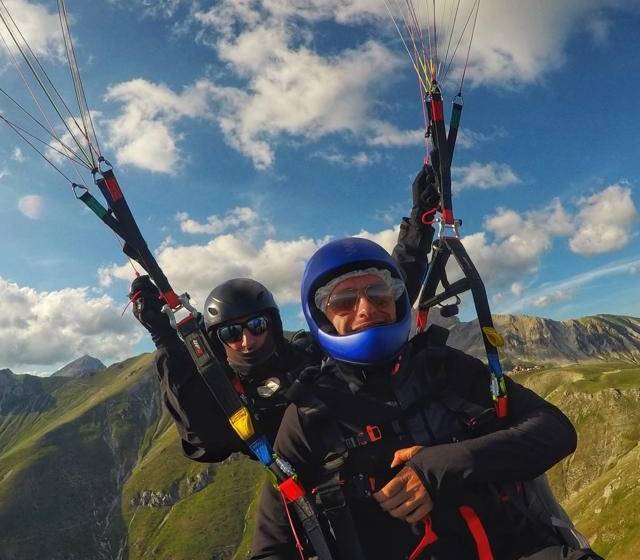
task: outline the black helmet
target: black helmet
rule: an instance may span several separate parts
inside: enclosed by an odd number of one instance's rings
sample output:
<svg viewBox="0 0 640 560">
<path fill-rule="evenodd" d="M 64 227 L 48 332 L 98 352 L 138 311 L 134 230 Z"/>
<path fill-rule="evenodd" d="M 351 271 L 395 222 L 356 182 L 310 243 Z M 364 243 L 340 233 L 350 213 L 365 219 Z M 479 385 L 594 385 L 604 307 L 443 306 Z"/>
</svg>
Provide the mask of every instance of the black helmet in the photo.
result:
<svg viewBox="0 0 640 560">
<path fill-rule="evenodd" d="M 237 278 L 225 282 L 213 289 L 205 300 L 204 311 L 204 322 L 208 333 L 213 328 L 245 316 L 268 310 L 274 310 L 277 314 L 278 308 L 271 292 L 259 282 L 246 278 Z"/>
</svg>

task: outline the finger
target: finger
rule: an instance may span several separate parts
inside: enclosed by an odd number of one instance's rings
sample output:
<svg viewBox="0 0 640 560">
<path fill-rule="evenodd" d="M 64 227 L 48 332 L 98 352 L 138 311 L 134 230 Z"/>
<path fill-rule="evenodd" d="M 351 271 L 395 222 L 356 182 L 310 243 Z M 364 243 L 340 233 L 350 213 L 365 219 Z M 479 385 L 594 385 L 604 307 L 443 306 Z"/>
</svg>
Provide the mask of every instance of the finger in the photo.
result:
<svg viewBox="0 0 640 560">
<path fill-rule="evenodd" d="M 424 496 L 420 498 L 411 498 L 407 499 L 402 503 L 395 508 L 388 511 L 392 516 L 403 520 L 412 513 L 419 508 L 425 505 L 425 501 Z"/>
<path fill-rule="evenodd" d="M 403 491 L 396 494 L 392 497 L 379 503 L 383 510 L 390 512 L 400 507 L 407 502 L 410 497 L 408 493 Z M 405 514 L 409 511 L 414 508 L 410 508 Z"/>
<path fill-rule="evenodd" d="M 413 457 L 417 453 L 422 449 L 422 446 L 413 446 L 409 448 L 398 449 L 394 454 L 394 457 L 390 466 L 392 468 L 401 464 L 407 461 Z"/>
<path fill-rule="evenodd" d="M 432 505 L 430 501 L 421 505 L 412 512 L 405 517 L 405 521 L 411 524 L 417 523 L 423 519 L 432 512 Z"/>
<path fill-rule="evenodd" d="M 382 502 L 388 499 L 404 489 L 405 487 L 405 482 L 403 478 L 398 475 L 395 477 L 380 490 L 373 495 L 378 502 Z"/>
</svg>

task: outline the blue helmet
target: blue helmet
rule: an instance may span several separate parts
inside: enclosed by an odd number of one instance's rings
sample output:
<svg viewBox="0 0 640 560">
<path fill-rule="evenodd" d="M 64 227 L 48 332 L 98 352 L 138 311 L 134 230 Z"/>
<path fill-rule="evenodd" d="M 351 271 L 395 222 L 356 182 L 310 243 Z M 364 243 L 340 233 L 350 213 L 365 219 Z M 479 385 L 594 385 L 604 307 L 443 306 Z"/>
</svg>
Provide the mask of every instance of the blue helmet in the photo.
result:
<svg viewBox="0 0 640 560">
<path fill-rule="evenodd" d="M 334 359 L 344 362 L 361 365 L 373 365 L 394 360 L 408 340 L 411 327 L 411 306 L 406 290 L 396 302 L 397 310 L 397 320 L 394 324 L 376 326 L 351 334 L 338 336 L 325 315 L 316 305 L 314 301 L 316 290 L 326 284 L 329 280 L 349 271 L 374 267 L 388 269 L 394 277 L 403 279 L 403 275 L 394 259 L 379 245 L 369 240 L 361 238 L 345 238 L 330 242 L 315 252 L 306 265 L 301 284 L 301 296 L 303 311 L 312 335 L 324 352 Z"/>
</svg>

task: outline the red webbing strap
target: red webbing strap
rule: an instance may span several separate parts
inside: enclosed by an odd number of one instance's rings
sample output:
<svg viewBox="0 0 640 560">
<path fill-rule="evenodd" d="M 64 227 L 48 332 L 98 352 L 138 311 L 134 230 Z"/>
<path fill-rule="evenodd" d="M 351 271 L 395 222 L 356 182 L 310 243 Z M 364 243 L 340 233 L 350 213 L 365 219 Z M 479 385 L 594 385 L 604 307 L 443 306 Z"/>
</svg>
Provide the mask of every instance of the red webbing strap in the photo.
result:
<svg viewBox="0 0 640 560">
<path fill-rule="evenodd" d="M 481 521 L 477 515 L 474 509 L 469 506 L 459 506 L 459 512 L 463 518 L 475 542 L 478 556 L 478 560 L 494 560 L 494 558 L 487 534 Z"/>
<path fill-rule="evenodd" d="M 416 324 L 418 332 L 423 332 L 427 326 L 428 318 L 428 310 L 426 309 L 424 310 L 418 310 L 416 320 Z"/>
<path fill-rule="evenodd" d="M 305 560 L 304 553 L 304 548 L 300 540 L 296 530 L 295 525 L 292 519 L 288 505 L 287 500 L 282 492 L 280 494 L 290 527 L 295 541 L 295 545 L 297 550 L 300 555 L 301 560 Z"/>
<path fill-rule="evenodd" d="M 430 545 L 434 543 L 439 539 L 432 527 L 431 517 L 428 516 L 423 520 L 424 524 L 424 534 L 421 540 L 416 547 L 412 552 L 408 560 L 417 560 L 424 550 Z"/>
</svg>

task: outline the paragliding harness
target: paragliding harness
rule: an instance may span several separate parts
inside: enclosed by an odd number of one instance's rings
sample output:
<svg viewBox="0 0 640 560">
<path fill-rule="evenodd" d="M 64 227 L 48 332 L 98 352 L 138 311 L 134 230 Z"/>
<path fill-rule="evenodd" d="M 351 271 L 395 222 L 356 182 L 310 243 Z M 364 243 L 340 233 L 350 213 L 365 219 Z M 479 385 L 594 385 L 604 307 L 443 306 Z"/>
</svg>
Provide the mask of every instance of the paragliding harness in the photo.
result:
<svg viewBox="0 0 640 560">
<path fill-rule="evenodd" d="M 432 259 L 427 271 L 418 303 L 417 328 L 421 332 L 426 328 L 430 308 L 440 304 L 443 317 L 457 314 L 460 294 L 471 291 L 479 322 L 491 377 L 491 391 L 498 418 L 506 418 L 508 409 L 506 387 L 497 347 L 504 345 L 504 340 L 494 327 L 485 288 L 480 276 L 460 239 L 459 230 L 462 222 L 453 215 L 451 188 L 451 166 L 463 105 L 461 93 L 454 97 L 448 136 L 445 127 L 442 94 L 435 80 L 425 99 L 429 125 L 426 133 L 433 141 L 436 157 L 432 158 L 437 185 L 441 199 L 440 207 L 425 212 L 421 218 L 424 223 L 439 223 L 438 237 L 433 243 Z M 449 282 L 446 273 L 446 265 L 452 255 L 462 270 L 463 277 L 453 283 Z M 455 304 L 441 304 L 455 298 Z M 434 219 L 435 212 L 440 210 L 441 216 Z M 440 283 L 444 289 L 436 294 Z"/>
<path fill-rule="evenodd" d="M 370 499 L 385 481 L 376 479 L 371 472 L 355 472 L 349 461 L 362 465 L 373 465 L 380 462 L 380 444 L 386 444 L 398 449 L 425 442 L 425 432 L 418 423 L 407 421 L 406 416 L 358 427 L 337 418 L 331 404 L 317 395 L 317 375 L 302 375 L 293 384 L 286 396 L 297 405 L 303 425 L 322 419 L 322 438 L 327 459 L 320 474 L 321 482 L 310 491 L 315 497 L 318 510 L 329 525 L 334 546 L 340 559 L 366 560 L 349 504 L 353 500 Z M 497 502 L 509 506 L 535 530 L 555 544 L 565 546 L 572 560 L 599 558 L 590 550 L 588 541 L 579 533 L 551 491 L 545 475 L 532 480 L 515 483 L 491 485 L 490 491 Z M 499 429 L 504 423 L 493 407 L 487 408 L 464 399 L 451 389 L 443 386 L 434 398 L 444 406 L 435 412 L 434 425 L 458 423 L 462 430 L 454 429 L 448 437 L 450 442 L 476 437 Z M 448 330 L 432 324 L 427 330 L 412 339 L 412 346 L 426 350 L 429 364 L 438 377 L 446 376 L 447 355 L 450 350 L 445 346 Z M 463 504 L 458 507 L 458 515 L 466 527 L 477 551 L 477 560 L 494 560 L 491 542 L 481 519 L 471 504 Z M 416 390 L 415 377 L 409 370 L 408 382 L 395 389 L 397 399 L 403 410 L 414 409 L 428 397 Z M 437 543 L 439 538 L 428 515 L 420 524 L 420 539 L 407 559 L 418 560 L 430 545 Z M 379 409 L 365 402 L 369 399 L 357 401 L 365 406 L 371 406 L 372 419 Z M 426 425 L 430 422 L 418 415 Z M 401 372 L 406 364 L 399 367 Z"/>
</svg>

